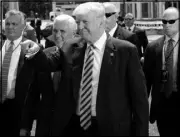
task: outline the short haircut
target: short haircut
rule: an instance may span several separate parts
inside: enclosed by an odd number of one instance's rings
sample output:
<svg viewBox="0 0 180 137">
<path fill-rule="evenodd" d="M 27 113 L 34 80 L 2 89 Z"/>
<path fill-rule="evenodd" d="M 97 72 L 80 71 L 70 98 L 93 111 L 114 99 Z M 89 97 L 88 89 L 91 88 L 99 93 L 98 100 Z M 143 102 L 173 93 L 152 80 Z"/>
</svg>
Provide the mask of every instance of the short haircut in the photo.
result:
<svg viewBox="0 0 180 137">
<path fill-rule="evenodd" d="M 68 23 L 68 27 L 72 29 L 74 31 L 78 30 L 77 29 L 77 25 L 75 20 L 72 16 L 65 14 L 61 14 L 59 15 L 54 19 L 54 23 L 57 21 L 66 21 Z"/>
<path fill-rule="evenodd" d="M 13 10 L 6 11 L 8 12 L 5 14 L 6 19 L 7 18 L 11 16 L 19 15 L 21 18 L 21 23 L 24 24 L 25 22 L 25 20 L 24 13 L 20 11 L 16 10 L 13 9 Z"/>
<path fill-rule="evenodd" d="M 103 4 L 98 2 L 88 2 L 81 4 L 77 6 L 73 12 L 73 16 L 74 16 L 80 12 L 83 11 L 94 12 L 94 15 L 96 15 L 96 17 L 105 17 L 105 10 Z"/>
</svg>

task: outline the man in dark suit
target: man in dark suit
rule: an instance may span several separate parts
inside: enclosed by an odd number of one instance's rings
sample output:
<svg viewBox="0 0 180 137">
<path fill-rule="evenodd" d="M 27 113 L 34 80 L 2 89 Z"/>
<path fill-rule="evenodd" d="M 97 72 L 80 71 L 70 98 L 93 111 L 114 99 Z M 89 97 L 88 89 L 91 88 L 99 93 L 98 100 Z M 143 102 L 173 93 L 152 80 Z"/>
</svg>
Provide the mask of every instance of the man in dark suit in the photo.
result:
<svg viewBox="0 0 180 137">
<path fill-rule="evenodd" d="M 38 13 L 35 13 L 35 28 L 37 37 L 38 43 L 40 43 L 41 37 L 41 28 L 42 22 L 40 18 L 38 17 Z"/>
<path fill-rule="evenodd" d="M 73 135 L 77 136 L 86 135 L 102 135 L 100 136 L 109 135 L 114 136 L 129 135 L 148 135 L 148 103 L 144 75 L 139 62 L 137 50 L 135 46 L 129 42 L 113 38 L 105 32 L 105 11 L 103 5 L 97 2 L 89 2 L 78 5 L 72 13 L 75 18 L 78 26 L 78 30 L 81 37 L 67 41 L 60 50 L 49 56 L 46 56 L 35 43 L 28 51 L 27 58 L 39 71 L 54 71 L 58 69 L 62 69 L 61 92 L 59 89 L 57 96 L 54 114 L 53 128 L 52 135 Z M 39 51 L 36 55 L 32 53 Z M 134 129 L 134 134 L 132 132 Z"/>
<path fill-rule="evenodd" d="M 58 71 L 56 72 L 40 72 L 36 74 L 36 80 L 35 78 L 33 89 L 32 89 L 30 94 L 28 94 L 26 103 L 23 112 L 22 124 L 21 135 L 22 136 L 26 135 L 27 131 L 31 130 L 28 124 L 29 119 L 31 119 L 31 115 L 28 113 L 31 112 L 30 114 L 36 113 L 37 117 L 35 133 L 35 136 L 49 136 L 51 135 L 52 125 L 52 118 L 54 109 L 55 97 L 58 90 L 63 90 L 59 86 L 59 85 L 61 78 L 61 73 L 62 72 Z M 72 39 L 75 35 L 77 29 L 77 25 L 73 17 L 70 16 L 65 14 L 63 14 L 56 17 L 53 24 L 52 40 L 54 44 L 53 46 L 48 48 L 44 50 L 44 53 L 48 56 L 57 51 L 62 46 L 63 42 L 67 41 L 68 39 Z M 41 100 L 37 102 L 38 95 L 40 97 L 41 95 Z M 34 96 L 36 95 L 37 97 Z"/>
<path fill-rule="evenodd" d="M 28 40 L 22 36 L 22 33 L 24 29 L 25 25 L 24 16 L 22 12 L 14 10 L 11 10 L 6 13 L 5 26 L 5 34 L 7 38 L 4 43 L 3 47 L 0 51 L 0 66 L 1 64 L 0 71 L 1 75 L 0 76 L 0 110 L 1 126 L 0 130 L 1 136 L 19 136 L 20 128 L 21 112 L 27 95 L 29 90 L 31 89 L 31 85 L 33 78 L 33 70 L 31 66 L 24 60 L 24 57 L 26 53 L 26 49 L 25 45 L 26 44 L 22 45 L 20 44 Z"/>
<path fill-rule="evenodd" d="M 167 135 L 180 135 L 179 129 L 180 115 L 179 111 L 180 105 L 179 106 L 180 94 L 180 66 L 180 59 L 179 36 L 179 10 L 173 7 L 170 7 L 164 11 L 162 19 L 163 26 L 164 32 L 164 36 L 152 42 L 147 46 L 145 54 L 144 66 L 144 70 L 147 82 L 148 95 L 152 97 L 151 103 L 150 116 L 150 122 L 153 123 L 156 121 L 158 129 L 160 136 Z"/>
<path fill-rule="evenodd" d="M 106 30 L 111 36 L 122 40 L 126 40 L 134 44 L 137 48 L 139 54 L 139 58 L 142 57 L 142 53 L 140 47 L 140 42 L 136 34 L 133 33 L 128 31 L 120 26 L 120 25 L 117 24 L 118 16 L 118 10 L 115 5 L 109 2 L 107 2 L 103 3 L 103 4 L 105 8 L 106 22 Z"/>
<path fill-rule="evenodd" d="M 125 17 L 124 21 L 126 26 L 125 27 L 126 29 L 134 33 L 138 36 L 139 39 L 141 44 L 140 47 L 142 49 L 142 53 L 144 53 L 148 43 L 148 38 L 147 40 L 146 32 L 145 30 L 140 28 L 136 26 L 135 27 L 134 20 L 135 22 L 134 17 L 132 13 L 127 13 L 125 16 Z"/>
</svg>

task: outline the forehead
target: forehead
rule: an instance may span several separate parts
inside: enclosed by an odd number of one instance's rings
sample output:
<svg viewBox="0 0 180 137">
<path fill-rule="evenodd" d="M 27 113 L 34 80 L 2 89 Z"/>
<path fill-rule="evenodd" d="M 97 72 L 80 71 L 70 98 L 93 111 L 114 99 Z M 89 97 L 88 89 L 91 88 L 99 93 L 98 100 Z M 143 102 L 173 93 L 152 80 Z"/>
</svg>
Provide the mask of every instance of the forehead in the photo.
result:
<svg viewBox="0 0 180 137">
<path fill-rule="evenodd" d="M 116 11 L 116 7 L 113 5 L 108 3 L 104 3 L 105 11 L 107 13 L 117 12 Z"/>
<path fill-rule="evenodd" d="M 168 10 L 164 12 L 163 19 L 177 19 L 178 17 L 178 13 L 173 10 Z"/>
<path fill-rule="evenodd" d="M 5 22 L 9 22 L 9 23 L 13 22 L 18 23 L 22 20 L 21 19 L 20 15 L 11 15 L 5 19 Z"/>
<path fill-rule="evenodd" d="M 68 21 L 62 20 L 56 20 L 54 23 L 53 28 L 56 29 L 60 29 L 64 30 L 67 29 L 69 24 Z"/>
</svg>

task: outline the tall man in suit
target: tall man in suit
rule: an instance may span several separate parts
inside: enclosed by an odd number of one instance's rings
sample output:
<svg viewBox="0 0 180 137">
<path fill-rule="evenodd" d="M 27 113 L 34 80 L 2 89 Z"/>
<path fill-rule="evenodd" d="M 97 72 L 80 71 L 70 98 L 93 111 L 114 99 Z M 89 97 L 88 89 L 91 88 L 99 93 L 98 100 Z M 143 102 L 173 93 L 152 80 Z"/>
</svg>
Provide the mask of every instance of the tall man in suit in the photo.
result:
<svg viewBox="0 0 180 137">
<path fill-rule="evenodd" d="M 52 118 L 54 109 L 55 97 L 58 90 L 63 90 L 59 86 L 59 85 L 61 78 L 61 73 L 62 72 L 58 71 L 56 72 L 41 72 L 37 73 L 37 76 L 34 82 L 33 90 L 31 90 L 31 92 L 27 97 L 27 102 L 25 105 L 23 112 L 21 135 L 21 136 L 25 136 L 28 131 L 30 131 L 31 125 L 30 128 L 28 124 L 29 118 L 30 120 L 32 116 L 28 114 L 31 112 L 30 114 L 36 113 L 37 117 L 35 133 L 35 136 L 51 136 L 52 124 Z M 65 14 L 60 14 L 62 15 L 57 16 L 54 21 L 53 24 L 53 29 L 52 36 L 54 44 L 55 45 L 44 50 L 44 52 L 47 56 L 55 52 L 60 48 L 62 47 L 63 43 L 69 39 L 72 39 L 75 35 L 77 29 L 77 25 L 73 17 L 70 16 Z M 40 97 L 37 96 L 41 96 L 41 98 L 39 102 L 35 102 L 39 100 L 36 99 Z"/>
<path fill-rule="evenodd" d="M 180 59 L 179 36 L 179 10 L 173 7 L 170 7 L 164 11 L 162 19 L 163 26 L 164 32 L 164 36 L 150 43 L 147 47 L 145 54 L 144 66 L 144 70 L 147 82 L 148 96 L 150 93 L 152 97 L 150 113 L 150 122 L 152 123 L 157 122 L 157 125 L 160 135 L 180 135 L 179 129 L 180 115 L 179 111 L 180 105 L 179 106 L 180 94 L 180 66 Z"/>
<path fill-rule="evenodd" d="M 144 53 L 148 43 L 148 38 L 147 40 L 146 32 L 145 30 L 140 28 L 136 26 L 135 27 L 134 20 L 135 22 L 134 17 L 132 13 L 127 13 L 125 16 L 124 23 L 125 21 L 125 28 L 130 31 L 134 33 L 138 36 L 139 39 L 141 44 L 140 45 L 141 50 L 142 48 L 142 53 Z"/>
<path fill-rule="evenodd" d="M 126 135 L 131 135 L 133 129 L 136 136 L 137 135 L 148 135 L 148 102 L 145 83 L 145 78 L 139 62 L 136 46 L 127 41 L 116 39 L 112 37 L 107 33 L 105 31 L 105 10 L 103 4 L 96 2 L 87 2 L 77 6 L 73 12 L 75 18 L 78 26 L 78 30 L 81 37 L 67 41 L 60 50 L 48 56 L 47 56 L 39 49 L 37 45 L 33 43 L 29 43 L 32 47 L 28 49 L 27 59 L 32 63 L 37 70 L 44 71 L 54 71 L 58 69 L 62 69 L 61 90 L 58 91 L 57 100 L 54 117 L 54 135 L 102 135 L 100 136 L 109 135 L 115 136 Z M 32 53 L 39 51 L 36 55 Z M 83 39 L 86 42 L 82 42 Z"/>
<path fill-rule="evenodd" d="M 21 42 L 27 41 L 27 39 L 22 36 L 23 31 L 25 26 L 24 16 L 22 12 L 14 10 L 11 10 L 6 13 L 5 24 L 5 32 L 7 39 L 6 39 L 2 48 L 0 52 L 0 74 L 1 72 L 0 79 L 0 109 L 1 127 L 0 132 L 2 136 L 17 136 L 19 135 L 21 114 L 22 108 L 29 90 L 30 90 L 33 77 L 33 70 L 24 59 L 26 52 L 25 48 L 26 50 L 25 43 L 22 47 Z"/>
<path fill-rule="evenodd" d="M 142 53 L 140 47 L 140 42 L 136 34 L 133 33 L 128 31 L 120 26 L 120 25 L 117 24 L 118 16 L 119 11 L 118 10 L 115 5 L 109 2 L 107 2 L 103 3 L 103 4 L 105 8 L 106 24 L 106 30 L 111 36 L 119 39 L 126 40 L 130 42 L 136 46 L 139 54 L 139 58 L 142 57 Z"/>
</svg>

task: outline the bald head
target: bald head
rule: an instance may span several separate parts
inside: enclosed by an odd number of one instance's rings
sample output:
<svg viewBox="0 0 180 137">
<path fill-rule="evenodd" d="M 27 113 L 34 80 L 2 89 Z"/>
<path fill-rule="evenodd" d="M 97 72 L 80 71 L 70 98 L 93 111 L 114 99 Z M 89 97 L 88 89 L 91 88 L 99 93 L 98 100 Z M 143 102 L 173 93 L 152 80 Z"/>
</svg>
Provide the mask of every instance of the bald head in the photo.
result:
<svg viewBox="0 0 180 137">
<path fill-rule="evenodd" d="M 131 13 L 127 13 L 125 16 L 125 18 L 134 18 L 134 15 Z"/>
<path fill-rule="evenodd" d="M 105 8 L 105 13 L 110 13 L 114 12 L 118 13 L 119 12 L 116 6 L 112 3 L 108 2 L 104 2 L 103 4 Z"/>
<path fill-rule="evenodd" d="M 166 9 L 163 14 L 162 21 L 163 25 L 164 33 L 171 38 L 175 36 L 179 31 L 179 12 L 177 8 L 173 7 L 170 7 Z M 172 22 L 169 22 L 170 21 Z"/>
</svg>

